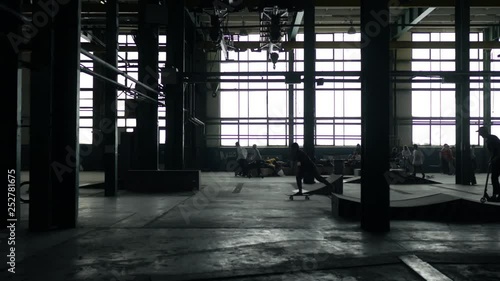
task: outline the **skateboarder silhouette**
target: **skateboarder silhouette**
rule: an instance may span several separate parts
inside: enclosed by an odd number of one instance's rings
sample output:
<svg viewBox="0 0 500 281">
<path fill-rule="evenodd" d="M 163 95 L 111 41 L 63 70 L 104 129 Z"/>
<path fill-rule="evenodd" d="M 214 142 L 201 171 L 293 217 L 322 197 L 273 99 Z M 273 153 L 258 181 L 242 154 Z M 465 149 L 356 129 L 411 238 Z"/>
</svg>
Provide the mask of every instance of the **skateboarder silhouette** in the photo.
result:
<svg viewBox="0 0 500 281">
<path fill-rule="evenodd" d="M 296 195 L 302 195 L 302 181 L 305 173 L 311 173 L 314 177 L 318 181 L 323 183 L 333 189 L 333 185 L 320 175 L 315 164 L 314 163 L 305 152 L 300 149 L 298 143 L 292 143 L 292 160 L 297 163 L 296 179 L 297 187 L 300 191 Z"/>
<path fill-rule="evenodd" d="M 500 140 L 497 136 L 493 135 L 489 132 L 488 128 L 484 127 L 480 127 L 476 132 L 478 132 L 480 136 L 484 138 L 485 145 L 490 154 L 489 163 L 491 171 L 491 179 L 493 187 L 493 194 L 489 200 L 489 201 L 500 202 L 500 185 L 499 181 L 500 173 Z"/>
</svg>

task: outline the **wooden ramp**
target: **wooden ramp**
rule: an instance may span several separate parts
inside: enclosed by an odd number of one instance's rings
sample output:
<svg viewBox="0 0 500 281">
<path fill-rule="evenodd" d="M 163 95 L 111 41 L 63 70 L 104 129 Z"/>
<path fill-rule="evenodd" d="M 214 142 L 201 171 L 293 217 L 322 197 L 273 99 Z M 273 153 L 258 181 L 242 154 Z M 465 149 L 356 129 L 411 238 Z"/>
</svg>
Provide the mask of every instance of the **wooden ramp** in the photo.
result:
<svg viewBox="0 0 500 281">
<path fill-rule="evenodd" d="M 423 220 L 434 221 L 457 222 L 500 222 L 500 203 L 494 203 L 488 202 L 483 204 L 479 202 L 479 197 L 475 200 L 460 197 L 447 194 L 438 193 L 432 195 L 409 198 L 401 200 L 394 200 L 390 202 L 390 209 L 391 219 L 396 220 Z M 335 194 L 332 194 L 331 203 L 332 201 L 332 212 L 334 216 L 345 218 L 360 219 L 361 215 L 361 203 L 359 198 Z"/>
<path fill-rule="evenodd" d="M 322 183 L 316 183 L 312 185 L 307 185 L 307 189 L 311 191 L 306 192 L 308 193 L 306 194 L 315 195 L 330 195 L 333 191 L 332 187 L 326 186 Z M 334 184 L 337 180 L 342 180 L 343 176 L 341 175 L 332 174 L 326 179 L 330 184 Z"/>
</svg>

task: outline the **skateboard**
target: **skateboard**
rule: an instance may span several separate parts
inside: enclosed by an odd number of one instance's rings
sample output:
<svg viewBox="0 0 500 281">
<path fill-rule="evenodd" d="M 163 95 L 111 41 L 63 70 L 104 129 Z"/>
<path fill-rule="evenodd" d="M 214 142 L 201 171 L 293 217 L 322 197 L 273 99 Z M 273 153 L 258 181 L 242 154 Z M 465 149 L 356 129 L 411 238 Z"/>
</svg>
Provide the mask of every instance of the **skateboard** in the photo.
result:
<svg viewBox="0 0 500 281">
<path fill-rule="evenodd" d="M 310 198 L 311 194 L 306 194 L 310 191 L 306 190 L 303 189 L 302 191 L 302 194 L 296 194 L 300 191 L 297 189 L 295 189 L 293 194 L 289 194 L 288 197 L 289 195 L 289 200 L 294 200 L 294 197 L 297 196 L 301 196 L 305 197 L 306 200 L 310 200 Z"/>
</svg>

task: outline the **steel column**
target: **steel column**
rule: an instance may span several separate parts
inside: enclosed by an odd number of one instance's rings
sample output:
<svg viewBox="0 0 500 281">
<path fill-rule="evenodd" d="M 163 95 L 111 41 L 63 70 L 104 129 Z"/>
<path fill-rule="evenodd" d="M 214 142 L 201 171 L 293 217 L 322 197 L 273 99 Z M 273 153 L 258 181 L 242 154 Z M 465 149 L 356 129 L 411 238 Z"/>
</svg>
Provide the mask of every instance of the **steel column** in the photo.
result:
<svg viewBox="0 0 500 281">
<path fill-rule="evenodd" d="M 288 85 L 288 102 L 289 100 L 288 107 L 288 145 L 291 149 L 291 145 L 294 141 L 294 124 L 295 126 L 294 118 L 295 114 L 294 109 L 294 83 L 293 85 L 292 83 Z M 294 70 L 294 60 L 295 62 L 294 50 L 290 50 L 288 53 L 289 57 L 288 66 L 288 71 L 291 75 L 292 74 Z"/>
<path fill-rule="evenodd" d="M 483 105 L 483 125 L 487 127 L 491 131 L 491 108 L 492 110 L 491 101 L 491 76 L 487 74 L 484 78 Z M 487 72 L 491 71 L 491 62 L 492 50 L 483 50 L 483 71 L 487 71 Z M 495 29 L 490 28 L 485 30 L 483 38 L 488 41 L 498 40 L 498 38 L 495 38 L 493 34 Z"/>
<path fill-rule="evenodd" d="M 310 1 L 305 4 L 304 19 L 304 143 L 303 147 L 305 152 L 306 152 L 312 160 L 315 156 L 315 151 L 314 147 L 315 143 L 315 105 L 316 101 L 315 96 L 315 60 L 316 62 L 315 45 L 316 38 L 315 29 L 315 7 L 313 2 Z M 305 174 L 304 183 L 314 183 L 314 179 L 312 174 Z"/>
<path fill-rule="evenodd" d="M 485 75 L 483 85 L 484 85 L 483 98 L 483 125 L 487 127 L 491 132 L 491 122 L 492 124 L 491 115 L 492 111 L 491 98 L 491 84 L 492 80 L 490 75 Z M 491 62 L 492 50 L 483 50 L 483 71 L 491 71 Z"/>
<path fill-rule="evenodd" d="M 362 209 L 361 218 L 361 226 L 364 230 L 372 232 L 385 232 L 390 230 L 390 218 L 389 205 L 390 201 L 389 190 L 389 182 L 385 179 L 389 169 L 390 137 L 390 50 L 389 43 L 391 34 L 389 24 L 389 9 L 387 0 L 361 0 L 361 23 L 362 43 L 361 56 L 362 70 L 361 74 L 362 92 L 362 125 L 361 198 Z"/>
<path fill-rule="evenodd" d="M 184 120 L 184 87 L 182 79 L 184 74 L 185 64 L 184 58 L 186 53 L 185 48 L 185 20 L 184 5 L 170 0 L 167 3 L 168 16 L 167 39 L 167 57 L 168 67 L 176 69 L 176 79 L 166 87 L 166 118 L 167 116 L 166 124 L 167 128 L 165 156 L 165 168 L 179 170 L 183 169 L 185 164 L 184 157 L 184 149 L 185 145 L 184 140 L 185 135 Z"/>
<path fill-rule="evenodd" d="M 105 196 L 116 196 L 117 191 L 118 173 L 117 164 L 118 166 L 118 141 L 117 118 L 117 91 L 115 85 L 109 83 L 105 83 L 104 98 L 104 118 L 99 125 L 104 138 L 104 152 L 103 157 L 104 161 L 105 181 Z M 108 64 L 116 68 L 118 64 L 117 62 L 118 50 L 118 30 L 119 26 L 118 17 L 118 13 L 119 7 L 118 0 L 108 0 L 106 4 L 107 8 L 106 15 L 106 26 L 105 43 L 106 45 L 105 60 Z M 113 81 L 117 82 L 117 73 L 108 67 L 105 71 L 105 77 Z"/>
<path fill-rule="evenodd" d="M 105 100 L 105 82 L 99 77 L 93 76 L 93 106 L 92 110 L 93 118 L 93 124 L 92 128 L 93 132 L 93 139 L 92 141 L 93 151 L 97 156 L 99 160 L 98 168 L 105 171 L 104 156 L 104 136 L 102 128 L 102 123 L 104 119 L 104 112 L 105 108 L 104 104 Z M 93 72 L 94 72 L 102 76 L 106 76 L 106 68 L 98 63 L 93 63 Z M 95 55 L 104 59 L 104 52 L 94 52 Z"/>
<path fill-rule="evenodd" d="M 30 230 L 46 230 L 56 227 L 63 228 L 76 227 L 78 212 L 78 197 L 80 152 L 78 140 L 79 126 L 79 105 L 80 43 L 80 0 L 59 4 L 54 0 L 51 13 L 47 13 L 46 3 L 40 2 L 34 4 L 40 19 L 45 18 L 44 24 L 37 25 L 38 33 L 31 39 L 33 46 L 32 57 L 31 90 L 30 163 L 30 207 L 29 222 Z"/>
<path fill-rule="evenodd" d="M 456 84 L 456 179 L 456 184 L 469 185 L 471 181 L 470 152 L 470 74 L 468 73 L 470 70 L 470 0 L 456 0 L 455 14 L 456 52 L 456 71 L 464 73 L 458 80 Z"/>
<path fill-rule="evenodd" d="M 66 172 L 66 165 L 58 163 L 52 163 L 53 155 L 51 146 L 53 137 L 52 116 L 52 94 L 54 90 L 53 75 L 54 77 L 54 40 L 53 17 L 48 17 L 49 19 L 45 25 L 39 27 L 38 32 L 30 41 L 32 45 L 31 62 L 33 67 L 31 69 L 30 126 L 30 194 L 29 217 L 29 230 L 34 231 L 49 230 L 53 225 L 53 187 L 52 182 L 59 180 L 56 176 L 57 172 Z M 35 2 L 33 5 L 33 14 L 37 13 L 47 15 L 41 2 Z"/>
<path fill-rule="evenodd" d="M 158 169 L 159 152 L 158 121 L 158 94 L 148 91 L 147 95 L 155 101 L 141 100 L 137 107 L 137 125 L 135 129 L 137 142 L 136 156 L 134 157 L 137 169 L 155 170 Z M 137 41 L 139 56 L 139 66 L 138 73 L 140 81 L 157 91 L 158 89 L 158 54 L 159 50 L 158 35 L 158 28 L 157 24 L 148 22 L 147 11 L 148 5 L 157 5 L 159 0 L 139 0 L 139 23 Z"/>
<path fill-rule="evenodd" d="M 53 61 L 54 69 L 54 84 L 52 100 L 52 121 L 53 135 L 52 144 L 53 154 L 52 163 L 64 163 L 68 169 L 64 174 L 59 172 L 57 180 L 53 181 L 54 199 L 54 219 L 59 228 L 73 228 L 77 226 L 78 208 L 78 199 L 80 156 L 87 156 L 88 150 L 80 153 L 79 142 L 79 96 L 80 56 L 80 38 L 81 34 L 80 21 L 81 8 L 80 0 L 74 0 L 60 6 L 59 12 L 54 15 L 54 57 Z"/>
</svg>

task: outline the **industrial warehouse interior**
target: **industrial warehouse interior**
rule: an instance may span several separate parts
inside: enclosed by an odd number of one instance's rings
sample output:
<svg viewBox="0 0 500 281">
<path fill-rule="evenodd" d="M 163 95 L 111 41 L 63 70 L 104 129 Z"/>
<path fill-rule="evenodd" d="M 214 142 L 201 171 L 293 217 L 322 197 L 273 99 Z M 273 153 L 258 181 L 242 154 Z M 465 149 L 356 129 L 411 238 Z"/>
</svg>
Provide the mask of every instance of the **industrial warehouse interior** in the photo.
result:
<svg viewBox="0 0 500 281">
<path fill-rule="evenodd" d="M 4 155 L 8 176 L 0 234 L 0 280 L 46 281 L 309 280 L 366 281 L 417 280 L 500 280 L 500 111 L 500 0 L 20 0 L 0 1 L 0 82 L 7 116 Z"/>
</svg>

